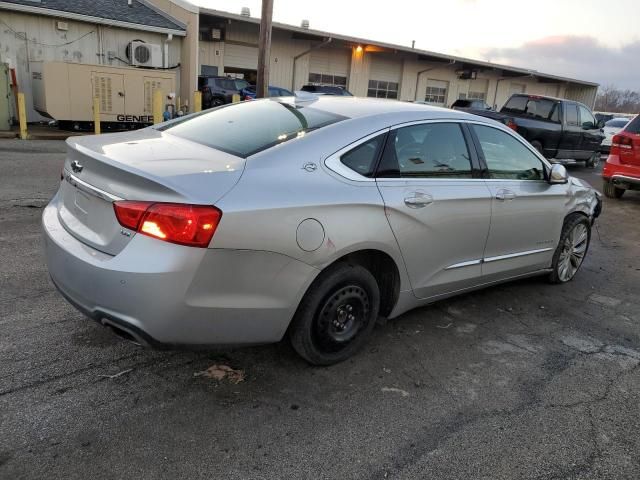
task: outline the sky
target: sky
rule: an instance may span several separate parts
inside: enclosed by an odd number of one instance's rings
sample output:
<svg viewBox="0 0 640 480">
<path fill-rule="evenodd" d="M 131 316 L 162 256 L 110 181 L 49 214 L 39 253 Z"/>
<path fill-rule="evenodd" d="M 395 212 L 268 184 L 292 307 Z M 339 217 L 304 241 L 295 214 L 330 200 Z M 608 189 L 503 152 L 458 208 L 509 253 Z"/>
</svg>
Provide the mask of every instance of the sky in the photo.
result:
<svg viewBox="0 0 640 480">
<path fill-rule="evenodd" d="M 414 40 L 416 48 L 537 70 L 542 72 L 592 81 L 625 89 L 640 90 L 640 0 L 537 0 L 533 3 L 516 0 L 395 0 L 391 2 L 355 0 L 274 0 L 273 21 L 299 25 L 302 19 L 310 20 L 310 28 L 407 46 Z M 250 7 L 252 17 L 260 17 L 261 0 L 188 0 L 201 6 L 239 14 L 242 7 Z"/>
</svg>

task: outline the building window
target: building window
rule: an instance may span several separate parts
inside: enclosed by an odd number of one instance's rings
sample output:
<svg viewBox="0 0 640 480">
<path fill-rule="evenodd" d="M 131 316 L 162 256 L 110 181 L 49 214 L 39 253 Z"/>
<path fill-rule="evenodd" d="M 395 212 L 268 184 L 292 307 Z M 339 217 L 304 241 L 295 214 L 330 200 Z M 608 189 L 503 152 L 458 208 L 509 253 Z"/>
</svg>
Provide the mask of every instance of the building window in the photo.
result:
<svg viewBox="0 0 640 480">
<path fill-rule="evenodd" d="M 313 73 L 309 73 L 309 84 L 314 85 L 322 85 L 337 86 L 342 87 L 346 89 L 347 83 L 347 77 L 343 76 L 327 74 Z"/>
<path fill-rule="evenodd" d="M 484 79 L 474 79 L 470 81 L 467 95 L 467 99 L 478 100 L 485 101 L 487 96 L 488 84 L 488 80 Z"/>
<path fill-rule="evenodd" d="M 424 97 L 424 102 L 435 103 L 439 105 L 444 105 L 447 100 L 447 87 L 444 85 L 427 85 L 427 91 Z M 443 84 L 446 82 L 439 82 Z"/>
<path fill-rule="evenodd" d="M 486 100 L 486 92 L 479 92 L 469 91 L 468 94 L 467 98 L 469 99 L 482 100 Z"/>
<path fill-rule="evenodd" d="M 381 81 L 375 80 L 369 80 L 367 96 L 377 98 L 381 98 L 398 99 L 398 83 L 394 82 Z"/>
</svg>

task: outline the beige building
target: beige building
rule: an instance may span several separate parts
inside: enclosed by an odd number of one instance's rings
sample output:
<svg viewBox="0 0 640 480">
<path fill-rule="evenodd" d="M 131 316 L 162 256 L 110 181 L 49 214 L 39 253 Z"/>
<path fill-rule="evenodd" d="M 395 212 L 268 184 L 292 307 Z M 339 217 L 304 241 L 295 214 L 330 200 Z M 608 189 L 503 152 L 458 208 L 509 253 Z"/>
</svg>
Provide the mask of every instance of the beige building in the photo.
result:
<svg viewBox="0 0 640 480">
<path fill-rule="evenodd" d="M 33 108 L 31 63 L 36 62 L 58 61 L 111 66 L 134 66 L 129 53 L 131 41 L 142 41 L 153 47 L 154 57 L 151 67 L 158 69 L 171 69 L 177 72 L 177 93 L 184 99 L 190 99 L 197 88 L 199 74 L 233 75 L 255 81 L 258 53 L 259 18 L 198 7 L 181 0 L 0 0 L 0 63 L 7 63 L 15 70 L 19 89 L 26 93 L 29 121 L 45 120 Z M 500 108 L 511 94 L 521 92 L 570 98 L 593 106 L 598 85 L 594 83 L 406 47 L 314 30 L 305 21 L 301 27 L 273 23 L 269 84 L 295 90 L 308 83 L 344 86 L 355 95 L 398 99 L 406 101 L 418 100 L 441 106 L 449 106 L 458 98 L 483 99 L 487 104 Z"/>
<path fill-rule="evenodd" d="M 356 96 L 395 98 L 406 101 L 421 100 L 435 105 L 450 106 L 457 98 L 470 98 L 483 99 L 490 105 L 500 108 L 511 94 L 521 92 L 569 98 L 580 101 L 590 106 L 594 105 L 598 84 L 546 74 L 531 70 L 500 65 L 379 42 L 309 29 L 307 21 L 305 26 L 298 27 L 277 23 L 273 24 L 270 70 L 270 84 L 291 89 L 298 89 L 307 83 L 318 83 L 344 86 Z M 259 19 L 243 15 L 200 8 L 198 62 L 203 71 L 244 76 L 253 79 L 257 67 Z"/>
</svg>

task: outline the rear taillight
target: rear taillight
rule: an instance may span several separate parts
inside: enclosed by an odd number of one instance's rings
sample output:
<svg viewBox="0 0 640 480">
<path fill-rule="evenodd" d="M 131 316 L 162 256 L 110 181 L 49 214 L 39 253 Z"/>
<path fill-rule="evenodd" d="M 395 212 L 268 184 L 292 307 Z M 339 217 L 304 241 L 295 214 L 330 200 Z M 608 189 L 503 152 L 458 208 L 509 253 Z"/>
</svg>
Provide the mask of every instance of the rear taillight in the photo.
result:
<svg viewBox="0 0 640 480">
<path fill-rule="evenodd" d="M 246 95 L 244 99 L 245 101 L 249 100 L 253 100 L 253 97 L 252 97 L 248 95 Z"/>
<path fill-rule="evenodd" d="M 217 208 L 212 206 L 171 203 L 160 203 L 136 201 L 117 201 L 113 204 L 116 217 L 122 226 L 140 233 L 169 242 L 184 245 L 204 248 L 209 245 L 223 213 Z"/>
<path fill-rule="evenodd" d="M 632 139 L 624 135 L 616 134 L 612 139 L 612 148 L 617 148 L 629 150 L 633 149 L 633 143 Z"/>
</svg>

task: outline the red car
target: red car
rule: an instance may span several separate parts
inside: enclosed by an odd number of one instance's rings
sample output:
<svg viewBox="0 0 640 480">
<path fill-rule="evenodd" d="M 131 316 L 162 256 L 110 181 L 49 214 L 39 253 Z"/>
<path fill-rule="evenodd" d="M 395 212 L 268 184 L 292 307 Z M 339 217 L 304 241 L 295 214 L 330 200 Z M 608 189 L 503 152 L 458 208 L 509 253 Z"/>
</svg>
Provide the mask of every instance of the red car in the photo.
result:
<svg viewBox="0 0 640 480">
<path fill-rule="evenodd" d="M 603 169 L 603 190 L 605 195 L 610 198 L 620 198 L 624 194 L 625 190 L 640 190 L 640 115 L 637 115 L 624 129 L 613 137 L 609 156 Z"/>
</svg>

